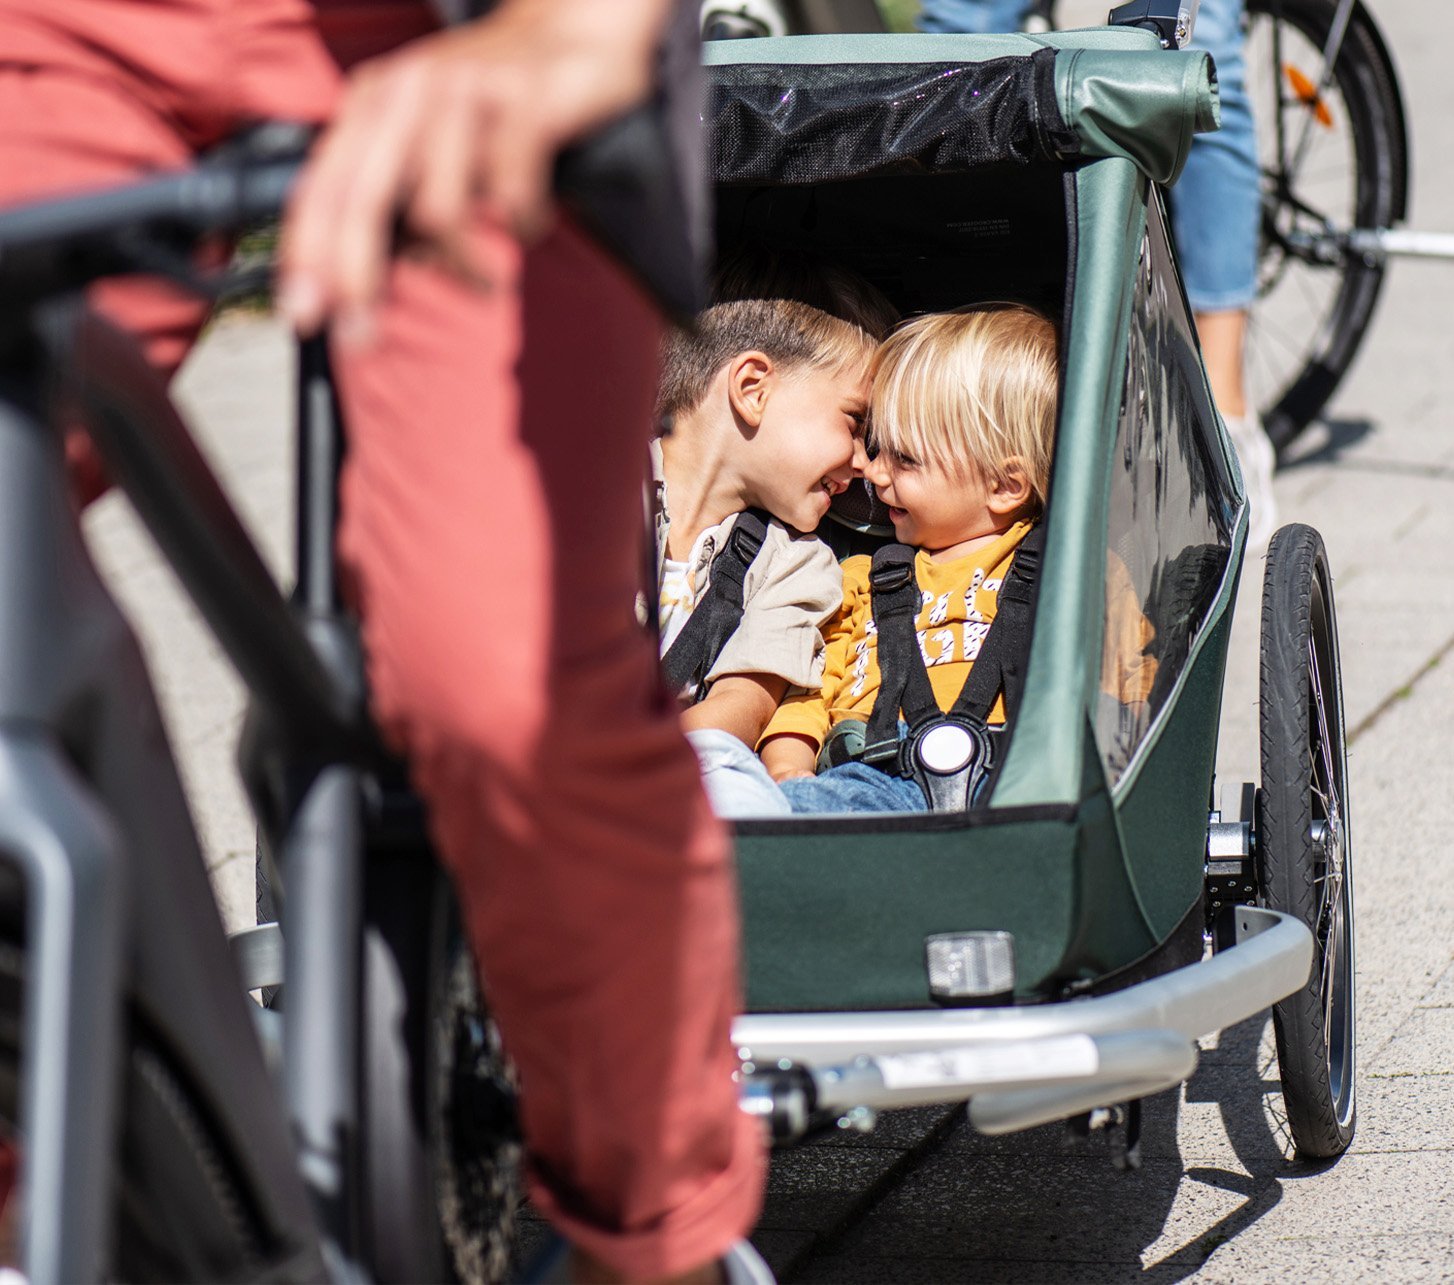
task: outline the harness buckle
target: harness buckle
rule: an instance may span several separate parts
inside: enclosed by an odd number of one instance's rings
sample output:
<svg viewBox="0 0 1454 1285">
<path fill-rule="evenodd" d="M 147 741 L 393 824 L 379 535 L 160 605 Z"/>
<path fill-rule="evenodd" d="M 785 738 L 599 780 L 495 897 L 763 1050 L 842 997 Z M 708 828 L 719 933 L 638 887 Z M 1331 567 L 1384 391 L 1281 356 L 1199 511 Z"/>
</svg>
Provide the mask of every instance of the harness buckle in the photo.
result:
<svg viewBox="0 0 1454 1285">
<path fill-rule="evenodd" d="M 865 744 L 858 757 L 864 763 L 887 770 L 894 770 L 898 764 L 902 742 L 896 737 L 890 740 L 879 741 L 871 745 Z"/>
<path fill-rule="evenodd" d="M 751 566 L 762 546 L 762 541 L 757 538 L 754 533 L 744 530 L 740 520 L 733 525 L 728 537 L 728 543 L 732 551 L 745 567 Z"/>
<path fill-rule="evenodd" d="M 994 758 L 993 742 L 986 726 L 976 719 L 948 714 L 930 720 L 912 729 L 899 751 L 899 772 L 919 784 L 932 811 L 965 811 L 973 804 L 988 778 Z"/>
<path fill-rule="evenodd" d="M 913 562 L 893 562 L 895 563 L 875 564 L 870 571 L 870 585 L 873 593 L 892 593 L 902 589 L 915 580 Z"/>
</svg>

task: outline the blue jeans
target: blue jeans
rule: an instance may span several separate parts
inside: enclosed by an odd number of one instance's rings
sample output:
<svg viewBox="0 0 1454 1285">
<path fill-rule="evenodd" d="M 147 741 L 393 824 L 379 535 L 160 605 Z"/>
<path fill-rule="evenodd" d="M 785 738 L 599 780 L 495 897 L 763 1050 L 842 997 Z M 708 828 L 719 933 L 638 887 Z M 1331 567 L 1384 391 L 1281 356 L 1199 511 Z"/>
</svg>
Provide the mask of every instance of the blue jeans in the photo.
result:
<svg viewBox="0 0 1454 1285">
<path fill-rule="evenodd" d="M 891 775 L 863 763 L 848 763 L 825 771 L 814 777 L 786 781 L 779 787 L 795 814 L 812 813 L 925 812 L 929 810 L 923 792 L 913 780 Z"/>
<path fill-rule="evenodd" d="M 913 781 L 889 775 L 857 762 L 828 770 L 816 777 L 791 780 L 780 785 L 773 780 L 757 755 L 735 736 L 717 729 L 700 729 L 688 733 L 688 739 L 697 753 L 706 790 L 716 815 L 731 820 L 786 816 L 791 813 L 920 812 L 928 810 L 922 791 Z"/>
<path fill-rule="evenodd" d="M 1195 313 L 1249 308 L 1255 297 L 1260 204 L 1256 134 L 1246 87 L 1242 26 L 1243 0 L 1202 0 L 1192 46 L 1213 54 L 1220 86 L 1221 130 L 1197 136 L 1172 197 L 1172 214 L 1178 257 L 1189 301 Z M 926 32 L 1002 32 L 1019 30 L 1028 7 L 1024 0 L 924 0 L 918 24 Z"/>
<path fill-rule="evenodd" d="M 703 783 L 714 811 L 721 818 L 733 820 L 790 815 L 791 809 L 780 788 L 755 754 L 743 741 L 720 729 L 697 729 L 686 734 L 698 757 Z"/>
</svg>

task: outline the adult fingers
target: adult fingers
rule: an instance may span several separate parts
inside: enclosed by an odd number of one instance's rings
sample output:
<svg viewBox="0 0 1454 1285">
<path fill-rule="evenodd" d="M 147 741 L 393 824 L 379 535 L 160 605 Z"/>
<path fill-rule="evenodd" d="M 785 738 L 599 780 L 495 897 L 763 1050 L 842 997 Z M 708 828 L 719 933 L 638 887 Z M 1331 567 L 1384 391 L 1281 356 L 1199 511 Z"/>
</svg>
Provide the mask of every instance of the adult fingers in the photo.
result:
<svg viewBox="0 0 1454 1285">
<path fill-rule="evenodd" d="M 544 234 L 551 221 L 551 184 L 558 139 L 538 120 L 517 109 L 500 115 L 487 135 L 481 153 L 483 191 L 490 208 L 502 222 L 523 240 L 530 241 Z"/>
<path fill-rule="evenodd" d="M 358 314 L 376 297 L 381 285 L 391 243 L 394 215 L 405 189 L 419 116 L 418 92 L 406 65 L 362 75 L 348 95 L 334 123 L 319 142 L 290 205 L 285 223 L 282 250 L 283 278 L 279 302 L 302 333 L 315 331 L 328 314 Z"/>
<path fill-rule="evenodd" d="M 405 219 L 411 231 L 439 246 L 447 258 L 459 258 L 464 227 L 469 217 L 471 200 L 480 182 L 477 170 L 477 137 L 484 123 L 478 117 L 474 96 L 456 73 L 436 95 L 436 103 L 428 126 L 419 141 L 414 190 Z"/>
<path fill-rule="evenodd" d="M 332 307 L 345 322 L 364 313 L 380 293 L 392 247 L 395 217 L 408 198 L 415 151 L 420 139 L 425 87 L 422 68 L 405 64 L 374 87 L 372 97 L 346 120 L 334 140 L 327 173 L 338 181 L 334 233 L 328 246 L 323 287 Z"/>
</svg>

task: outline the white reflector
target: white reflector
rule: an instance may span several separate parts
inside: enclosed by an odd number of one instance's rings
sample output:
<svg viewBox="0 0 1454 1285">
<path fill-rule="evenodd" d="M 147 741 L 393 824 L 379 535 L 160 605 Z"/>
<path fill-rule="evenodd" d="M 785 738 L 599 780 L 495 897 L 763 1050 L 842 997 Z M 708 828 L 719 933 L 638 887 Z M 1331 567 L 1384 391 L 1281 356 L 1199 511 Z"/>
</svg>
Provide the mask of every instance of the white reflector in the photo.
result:
<svg viewBox="0 0 1454 1285">
<path fill-rule="evenodd" d="M 974 932 L 939 934 L 925 938 L 926 962 L 931 996 L 942 1001 L 991 998 L 1009 995 L 1013 991 L 1015 980 L 1014 947 L 1013 935 L 1003 931 L 979 931 Z"/>
</svg>

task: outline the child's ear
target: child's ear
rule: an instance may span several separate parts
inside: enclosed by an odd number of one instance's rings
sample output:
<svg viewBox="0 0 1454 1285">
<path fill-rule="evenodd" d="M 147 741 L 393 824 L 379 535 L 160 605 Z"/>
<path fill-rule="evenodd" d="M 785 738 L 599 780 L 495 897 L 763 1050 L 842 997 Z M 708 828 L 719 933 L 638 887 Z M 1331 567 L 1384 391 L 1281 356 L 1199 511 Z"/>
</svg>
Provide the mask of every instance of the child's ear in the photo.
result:
<svg viewBox="0 0 1454 1285">
<path fill-rule="evenodd" d="M 1012 456 L 1002 462 L 997 476 L 991 478 L 987 503 L 991 511 L 1002 517 L 1011 517 L 1028 506 L 1034 494 L 1029 469 L 1022 457 Z"/>
<path fill-rule="evenodd" d="M 749 428 L 756 429 L 761 423 L 776 374 L 776 368 L 771 358 L 761 351 L 752 350 L 738 354 L 729 362 L 727 370 L 727 389 L 729 401 L 734 412 Z"/>
</svg>

